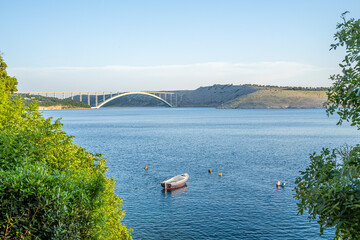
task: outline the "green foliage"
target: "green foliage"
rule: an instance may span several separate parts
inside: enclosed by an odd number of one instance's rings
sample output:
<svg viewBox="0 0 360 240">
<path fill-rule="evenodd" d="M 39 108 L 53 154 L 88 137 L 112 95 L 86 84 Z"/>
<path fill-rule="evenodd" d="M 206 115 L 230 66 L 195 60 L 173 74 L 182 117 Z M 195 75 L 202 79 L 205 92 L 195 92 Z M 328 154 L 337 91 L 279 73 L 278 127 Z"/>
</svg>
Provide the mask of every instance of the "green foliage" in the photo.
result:
<svg viewBox="0 0 360 240">
<path fill-rule="evenodd" d="M 16 78 L 8 76 L 6 70 L 7 66 L 2 57 L 0 53 L 0 80 L 2 83 L 0 86 L 0 91 L 4 94 L 12 94 L 17 91 L 16 85 L 17 87 L 17 82 Z"/>
<path fill-rule="evenodd" d="M 334 239 L 360 239 L 360 144 L 355 147 L 344 147 L 332 150 L 325 149 L 319 154 L 314 153 L 310 157 L 310 163 L 308 168 L 304 171 L 300 172 L 301 176 L 296 179 L 295 197 L 298 201 L 298 206 L 299 214 L 303 214 L 307 210 L 309 214 L 309 219 L 316 220 L 320 226 L 320 235 L 327 228 L 332 227 L 336 228 L 336 235 Z M 345 120 L 351 122 L 351 125 L 356 126 L 360 129 L 360 71 L 360 59 L 359 55 L 360 45 L 360 20 L 351 19 L 346 21 L 344 12 L 342 15 L 343 22 L 337 25 L 338 32 L 335 35 L 336 44 L 331 45 L 331 49 L 335 49 L 340 46 L 346 46 L 346 54 L 345 58 L 340 66 L 342 69 L 342 74 L 330 76 L 334 81 L 333 85 L 328 92 L 328 98 L 327 113 L 332 114 L 336 113 L 340 116 L 339 125 Z"/>
<path fill-rule="evenodd" d="M 320 155 L 312 154 L 310 157 L 310 163 L 308 168 L 304 171 L 300 172 L 302 176 L 297 178 L 296 182 L 297 186 L 295 188 L 296 193 L 295 198 L 299 200 L 298 205 L 300 215 L 307 210 L 309 214 L 309 219 L 314 220 L 318 219 L 321 235 L 325 228 L 336 227 L 336 238 L 341 236 L 345 239 L 359 239 L 360 225 L 360 145 L 353 148 L 345 147 L 338 150 L 334 150 L 324 149 Z"/>
<path fill-rule="evenodd" d="M 4 67 L 0 74 L 7 77 L 1 78 L 0 85 L 0 134 L 0 239 L 131 239 L 129 231 L 121 222 L 125 214 L 122 208 L 121 199 L 115 193 L 115 180 L 104 176 L 107 169 L 105 165 L 106 161 L 101 154 L 94 154 L 73 142 L 73 137 L 67 134 L 61 129 L 62 125 L 59 120 L 45 119 L 33 103 L 26 107 L 20 99 L 11 99 L 11 95 L 16 88 L 16 78 L 8 78 Z"/>
<path fill-rule="evenodd" d="M 0 210 L 3 214 L 1 235 L 5 238 L 46 239 L 71 239 L 92 238 L 92 209 L 98 208 L 99 203 L 95 197 L 91 197 L 88 193 L 92 193 L 98 198 L 104 190 L 103 180 L 101 176 L 95 177 L 87 177 L 77 172 L 70 172 L 52 171 L 49 167 L 33 164 L 25 164 L 24 166 L 15 168 L 11 171 L 0 170 L 0 181 L 1 187 L 0 196 L 1 200 L 0 205 Z"/>
<path fill-rule="evenodd" d="M 337 42 L 331 45 L 331 49 L 336 49 L 340 46 L 345 46 L 346 50 L 346 54 L 344 60 L 339 65 L 342 69 L 342 74 L 332 75 L 331 78 L 334 82 L 333 86 L 328 90 L 328 98 L 329 102 L 328 107 L 328 115 L 337 112 L 340 118 L 338 124 L 340 124 L 344 121 L 350 121 L 352 126 L 357 126 L 360 130 L 360 54 L 360 19 L 355 20 L 354 17 L 348 20 L 344 19 L 347 12 L 342 15 L 343 22 L 337 25 L 338 32 L 336 33 L 334 37 Z"/>
</svg>

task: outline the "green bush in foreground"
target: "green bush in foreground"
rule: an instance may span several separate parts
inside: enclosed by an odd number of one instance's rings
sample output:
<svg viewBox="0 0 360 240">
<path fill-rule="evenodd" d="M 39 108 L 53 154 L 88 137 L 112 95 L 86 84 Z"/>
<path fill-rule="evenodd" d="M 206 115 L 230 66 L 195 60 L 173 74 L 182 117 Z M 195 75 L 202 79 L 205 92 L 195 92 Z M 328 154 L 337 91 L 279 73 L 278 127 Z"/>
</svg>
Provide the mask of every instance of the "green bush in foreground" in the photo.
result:
<svg viewBox="0 0 360 240">
<path fill-rule="evenodd" d="M 336 228 L 335 239 L 360 239 L 360 145 L 353 147 L 344 147 L 332 150 L 324 149 L 321 154 L 312 154 L 310 158 L 310 163 L 308 167 L 305 171 L 300 172 L 301 176 L 297 178 L 295 189 L 296 193 L 295 197 L 298 201 L 298 208 L 300 215 L 307 211 L 310 219 L 315 220 L 316 219 L 320 226 L 320 233 L 322 234 L 325 228 Z M 331 49 L 335 49 L 340 46 L 346 47 L 346 55 L 340 67 L 342 68 L 342 74 L 334 75 L 330 77 L 334 82 L 333 86 L 328 90 L 328 103 L 327 110 L 328 114 L 338 113 L 339 117 L 338 125 L 345 121 L 350 122 L 352 126 L 356 126 L 360 130 L 360 19 L 353 19 L 345 20 L 345 12 L 342 16 L 343 22 L 337 25 L 338 32 L 335 35 L 336 43 L 331 46 Z"/>
<path fill-rule="evenodd" d="M 114 193 L 115 187 L 115 180 L 104 175 L 107 170 L 105 164 L 106 160 L 99 154 L 94 154 L 75 144 L 70 136 L 61 129 L 62 125 L 59 120 L 45 119 L 37 110 L 37 106 L 32 104 L 26 108 L 20 99 L 11 100 L 11 96 L 16 91 L 17 79 L 7 76 L 5 64 L 0 55 L 0 239 L 131 239 L 129 231 L 121 222 L 125 214 L 122 208 L 121 199 Z"/>
</svg>

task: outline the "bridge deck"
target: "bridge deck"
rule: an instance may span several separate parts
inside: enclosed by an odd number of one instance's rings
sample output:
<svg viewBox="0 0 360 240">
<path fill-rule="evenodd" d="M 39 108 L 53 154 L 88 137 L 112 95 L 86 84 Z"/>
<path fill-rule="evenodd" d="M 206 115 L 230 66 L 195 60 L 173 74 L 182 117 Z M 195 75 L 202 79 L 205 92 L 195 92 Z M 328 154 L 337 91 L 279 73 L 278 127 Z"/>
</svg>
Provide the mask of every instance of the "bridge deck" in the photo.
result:
<svg viewBox="0 0 360 240">
<path fill-rule="evenodd" d="M 141 94 L 150 96 L 162 101 L 166 104 L 171 107 L 177 106 L 178 100 L 178 94 L 173 92 L 159 91 L 50 91 L 42 92 L 16 92 L 16 94 L 37 95 L 44 95 L 47 97 L 51 94 L 53 97 L 62 99 L 69 98 L 74 100 L 74 96 L 79 96 L 79 101 L 84 102 L 82 96 L 86 96 L 87 104 L 97 109 L 101 107 L 107 103 L 117 98 L 128 95 Z M 95 103 L 91 104 L 91 96 L 95 96 Z M 70 94 L 70 97 L 65 96 Z M 61 97 L 58 97 L 59 93 Z"/>
</svg>

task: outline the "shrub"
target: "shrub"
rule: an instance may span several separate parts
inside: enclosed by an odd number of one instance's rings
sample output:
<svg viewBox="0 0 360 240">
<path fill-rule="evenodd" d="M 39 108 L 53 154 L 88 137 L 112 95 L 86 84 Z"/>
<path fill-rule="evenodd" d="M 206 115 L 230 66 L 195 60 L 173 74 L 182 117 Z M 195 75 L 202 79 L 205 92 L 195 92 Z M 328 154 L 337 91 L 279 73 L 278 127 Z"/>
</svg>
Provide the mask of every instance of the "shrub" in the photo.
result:
<svg viewBox="0 0 360 240">
<path fill-rule="evenodd" d="M 94 154 L 73 142 L 73 137 L 63 132 L 60 120 L 46 119 L 38 112 L 35 103 L 25 107 L 19 98 L 11 99 L 12 94 L 16 91 L 17 80 L 6 75 L 6 66 L 0 55 L 0 238 L 5 239 L 131 239 L 130 231 L 120 222 L 124 216 L 120 197 L 115 194 L 115 180 L 105 176 L 107 169 L 105 165 L 106 161 L 101 154 Z"/>
</svg>

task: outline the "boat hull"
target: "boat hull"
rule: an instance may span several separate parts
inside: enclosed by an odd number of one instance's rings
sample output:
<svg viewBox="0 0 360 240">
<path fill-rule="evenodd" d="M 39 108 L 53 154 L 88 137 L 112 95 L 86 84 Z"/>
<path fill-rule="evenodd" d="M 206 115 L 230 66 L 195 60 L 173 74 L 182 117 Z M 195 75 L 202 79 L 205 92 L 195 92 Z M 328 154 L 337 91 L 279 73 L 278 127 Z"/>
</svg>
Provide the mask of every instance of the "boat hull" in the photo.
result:
<svg viewBox="0 0 360 240">
<path fill-rule="evenodd" d="M 184 173 L 184 174 L 176 176 L 172 178 L 162 182 L 161 185 L 164 189 L 168 190 L 180 188 L 186 186 L 186 181 L 188 180 L 189 176 L 187 173 Z"/>
<path fill-rule="evenodd" d="M 186 186 L 186 182 L 181 184 L 175 185 L 169 184 L 168 186 L 168 183 L 166 189 L 165 187 L 165 183 L 161 183 L 161 185 L 164 189 L 168 190 L 180 188 Z"/>
</svg>

